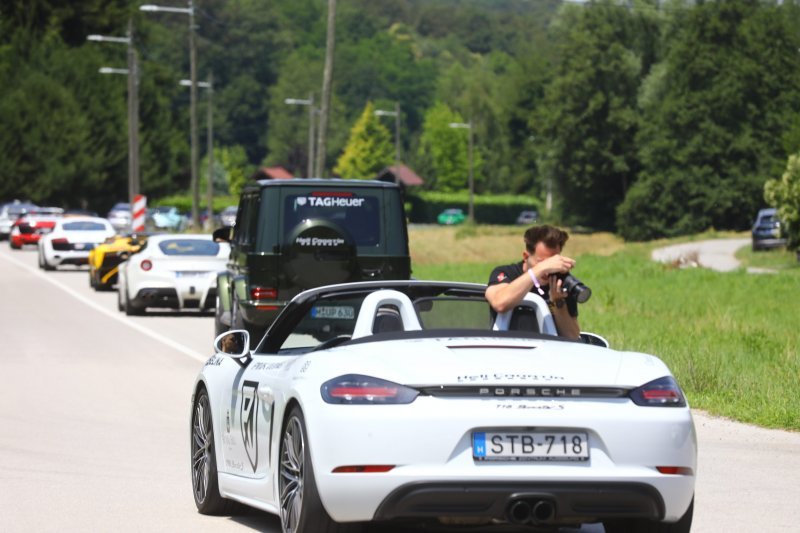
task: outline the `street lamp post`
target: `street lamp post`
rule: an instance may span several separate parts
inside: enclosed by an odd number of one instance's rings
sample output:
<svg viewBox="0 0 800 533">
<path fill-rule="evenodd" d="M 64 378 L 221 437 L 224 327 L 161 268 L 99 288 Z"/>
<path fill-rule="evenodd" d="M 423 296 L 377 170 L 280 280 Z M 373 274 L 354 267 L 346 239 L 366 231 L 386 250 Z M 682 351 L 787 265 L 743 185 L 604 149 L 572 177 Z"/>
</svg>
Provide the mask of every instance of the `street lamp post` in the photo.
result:
<svg viewBox="0 0 800 533">
<path fill-rule="evenodd" d="M 196 50 L 193 0 L 187 0 L 188 8 L 181 8 L 146 4 L 139 7 L 141 11 L 150 12 L 161 12 L 185 14 L 189 16 L 189 43 L 190 65 L 190 101 L 191 177 L 190 186 L 192 198 L 192 221 L 195 228 L 199 228 L 199 205 L 200 201 L 198 173 L 198 143 L 197 120 L 197 91 Z"/>
<path fill-rule="evenodd" d="M 284 103 L 290 105 L 301 105 L 309 107 L 309 121 L 308 144 L 307 177 L 310 178 L 314 176 L 314 116 L 315 110 L 314 106 L 313 93 L 311 93 L 308 99 L 285 98 Z"/>
<path fill-rule="evenodd" d="M 99 69 L 100 74 L 123 74 L 128 76 L 128 191 L 129 203 L 133 209 L 134 198 L 140 191 L 139 143 L 138 104 L 138 85 L 139 81 L 137 52 L 133 44 L 133 32 L 132 21 L 129 19 L 126 37 L 113 37 L 95 34 L 87 36 L 87 40 L 97 42 L 109 42 L 127 45 L 127 57 L 128 69 L 105 67 Z"/>
<path fill-rule="evenodd" d="M 213 173 L 214 165 L 213 142 L 213 73 L 209 73 L 209 77 L 207 82 L 197 82 L 198 87 L 206 89 L 208 98 L 207 109 L 207 146 L 208 166 L 207 193 L 207 207 L 208 215 L 206 220 L 205 229 L 209 230 L 213 229 Z M 181 86 L 191 86 L 191 80 L 180 80 Z"/>
<path fill-rule="evenodd" d="M 474 192 L 473 169 L 473 125 L 471 120 L 467 123 L 450 123 L 448 127 L 455 128 L 461 128 L 468 129 L 468 148 L 469 170 L 468 178 L 469 198 L 469 204 L 468 217 L 471 222 L 474 222 Z"/>
<path fill-rule="evenodd" d="M 395 103 L 395 110 L 391 111 L 378 109 L 373 113 L 377 116 L 391 116 L 395 117 L 395 149 L 396 173 L 400 172 L 401 151 L 400 142 L 400 104 L 399 101 Z"/>
</svg>

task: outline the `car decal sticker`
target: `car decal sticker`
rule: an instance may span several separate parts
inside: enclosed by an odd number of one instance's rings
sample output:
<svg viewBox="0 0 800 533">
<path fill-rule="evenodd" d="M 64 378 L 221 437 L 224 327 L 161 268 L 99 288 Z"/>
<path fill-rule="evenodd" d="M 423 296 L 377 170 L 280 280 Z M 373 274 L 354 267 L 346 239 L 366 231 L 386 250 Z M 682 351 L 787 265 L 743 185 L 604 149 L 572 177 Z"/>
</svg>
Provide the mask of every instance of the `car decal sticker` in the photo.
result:
<svg viewBox="0 0 800 533">
<path fill-rule="evenodd" d="M 242 398 L 240 417 L 241 429 L 244 447 L 254 473 L 257 469 L 258 461 L 257 425 L 258 415 L 258 396 L 256 393 L 258 386 L 258 382 L 248 381 L 244 381 L 241 394 Z"/>
</svg>

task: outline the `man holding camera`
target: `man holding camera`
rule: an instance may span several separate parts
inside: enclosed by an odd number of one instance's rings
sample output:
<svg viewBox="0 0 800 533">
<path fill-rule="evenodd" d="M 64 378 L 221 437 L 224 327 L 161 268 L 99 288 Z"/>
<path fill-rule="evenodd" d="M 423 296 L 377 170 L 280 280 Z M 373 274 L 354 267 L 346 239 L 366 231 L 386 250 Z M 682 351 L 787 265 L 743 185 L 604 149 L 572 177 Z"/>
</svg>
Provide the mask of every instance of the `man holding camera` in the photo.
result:
<svg viewBox="0 0 800 533">
<path fill-rule="evenodd" d="M 542 225 L 529 228 L 524 234 L 525 246 L 521 262 L 496 267 L 491 274 L 485 294 L 487 300 L 495 313 L 501 313 L 515 308 L 528 292 L 536 292 L 548 303 L 560 336 L 576 339 L 580 338 L 580 328 L 577 320 L 578 312 L 578 303 L 573 294 L 564 287 L 562 277 L 575 266 L 575 260 L 560 254 L 569 236 L 567 232 L 549 225 Z"/>
</svg>

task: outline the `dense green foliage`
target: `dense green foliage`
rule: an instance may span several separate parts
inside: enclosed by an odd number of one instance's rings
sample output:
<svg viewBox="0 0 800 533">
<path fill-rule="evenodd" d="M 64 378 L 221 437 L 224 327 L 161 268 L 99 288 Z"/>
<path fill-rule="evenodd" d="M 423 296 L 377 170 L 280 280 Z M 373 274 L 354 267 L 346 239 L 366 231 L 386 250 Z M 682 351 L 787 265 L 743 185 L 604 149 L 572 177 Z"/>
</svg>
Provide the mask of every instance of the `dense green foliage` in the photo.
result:
<svg viewBox="0 0 800 533">
<path fill-rule="evenodd" d="M 787 240 L 787 248 L 795 250 L 800 248 L 800 154 L 794 154 L 789 157 L 787 166 L 785 171 L 780 179 L 770 180 L 765 184 L 765 198 L 772 205 L 779 206 L 778 214 L 784 225 L 781 229 Z"/>
<path fill-rule="evenodd" d="M 399 105 L 402 160 L 425 180 L 425 191 L 464 191 L 469 173 L 468 138 L 472 133 L 474 186 L 477 195 L 520 194 L 545 204 L 546 191 L 553 190 L 554 210 L 547 218 L 561 223 L 615 231 L 634 241 L 707 229 L 744 229 L 763 202 L 763 183 L 780 175 L 788 156 L 800 149 L 800 32 L 800 11 L 795 3 L 734 0 L 722 2 L 593 0 L 582 4 L 547 0 L 339 0 L 333 82 L 324 177 L 337 169 L 342 175 L 364 177 L 386 160 L 386 129 L 393 141 L 394 125 L 385 119 L 378 128 L 354 131 L 368 101 L 381 110 Z M 26 197 L 38 202 L 103 210 L 127 195 L 127 117 L 125 76 L 99 76 L 99 66 L 125 67 L 125 45 L 85 41 L 88 34 L 123 36 L 130 18 L 140 59 L 140 130 L 142 191 L 153 199 L 187 192 L 189 181 L 189 91 L 177 83 L 189 73 L 187 16 L 181 14 L 143 13 L 132 0 L 89 0 L 76 3 L 10 0 L 0 4 L 0 200 Z M 199 80 L 213 74 L 214 145 L 222 152 L 215 159 L 213 183 L 217 194 L 235 193 L 257 165 L 281 165 L 297 176 L 306 176 L 313 108 L 285 104 L 286 98 L 320 100 L 328 2 L 324 0 L 195 0 Z M 199 91 L 200 155 L 205 156 L 205 92 Z M 359 138 L 360 154 L 354 160 L 347 140 Z M 451 122 L 471 123 L 471 130 L 449 128 Z M 352 172 L 335 165 L 352 160 Z M 372 142 L 382 148 L 368 155 Z"/>
</svg>

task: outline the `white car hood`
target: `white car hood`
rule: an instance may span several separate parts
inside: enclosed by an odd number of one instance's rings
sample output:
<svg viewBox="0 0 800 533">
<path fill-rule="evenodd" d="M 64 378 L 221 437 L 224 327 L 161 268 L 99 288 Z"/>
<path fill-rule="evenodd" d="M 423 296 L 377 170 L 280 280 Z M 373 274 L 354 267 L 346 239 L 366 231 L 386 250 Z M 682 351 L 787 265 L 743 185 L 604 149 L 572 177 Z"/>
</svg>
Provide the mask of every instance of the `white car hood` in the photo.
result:
<svg viewBox="0 0 800 533">
<path fill-rule="evenodd" d="M 417 339 L 343 346 L 329 351 L 330 372 L 365 374 L 412 386 L 503 384 L 601 386 L 635 387 L 670 374 L 665 364 L 656 357 L 645 354 L 619 351 L 572 342 L 488 337 L 464 338 Z"/>
</svg>

